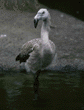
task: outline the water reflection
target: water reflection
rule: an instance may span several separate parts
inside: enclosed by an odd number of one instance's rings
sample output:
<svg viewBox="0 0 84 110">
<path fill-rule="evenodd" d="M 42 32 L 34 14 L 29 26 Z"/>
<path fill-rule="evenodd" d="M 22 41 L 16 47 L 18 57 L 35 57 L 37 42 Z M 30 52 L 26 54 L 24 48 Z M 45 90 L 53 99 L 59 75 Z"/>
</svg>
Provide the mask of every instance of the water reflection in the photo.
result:
<svg viewBox="0 0 84 110">
<path fill-rule="evenodd" d="M 84 92 L 83 94 L 84 88 L 84 76 L 81 72 L 71 73 L 56 73 L 46 72 L 46 74 L 41 74 L 39 78 L 40 83 L 40 87 L 39 91 L 40 93 L 40 97 L 39 101 L 35 102 L 32 101 L 33 97 L 34 97 L 33 90 L 33 76 L 31 75 L 21 75 L 21 74 L 13 76 L 9 76 L 1 77 L 0 80 L 0 110 L 28 110 L 26 109 L 32 110 L 30 109 L 37 110 L 41 110 L 39 109 L 48 110 L 64 110 L 62 109 L 71 110 L 83 110 L 84 108 Z"/>
<path fill-rule="evenodd" d="M 4 90 L 3 80 L 0 80 L 0 110 L 5 110 L 7 107 L 7 97 L 8 99 L 7 94 L 5 88 Z M 3 104 L 3 102 L 4 102 L 4 103 Z"/>
<path fill-rule="evenodd" d="M 74 74 L 76 73 L 72 73 L 70 74 L 66 74 L 66 81 L 65 79 L 66 83 L 67 84 L 68 84 L 72 86 L 73 87 L 79 87 L 80 85 L 80 74 L 78 73 Z"/>
</svg>

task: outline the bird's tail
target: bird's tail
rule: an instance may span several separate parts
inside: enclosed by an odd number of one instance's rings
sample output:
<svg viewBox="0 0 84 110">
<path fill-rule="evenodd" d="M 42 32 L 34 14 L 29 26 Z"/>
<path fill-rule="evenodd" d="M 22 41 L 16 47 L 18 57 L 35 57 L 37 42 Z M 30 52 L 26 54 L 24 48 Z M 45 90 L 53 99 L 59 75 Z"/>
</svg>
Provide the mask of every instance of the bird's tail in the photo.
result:
<svg viewBox="0 0 84 110">
<path fill-rule="evenodd" d="M 23 55 L 19 54 L 16 58 L 15 60 L 21 62 L 19 63 L 23 62 L 27 62 L 26 61 L 29 57 L 30 55 L 29 54 L 21 56 Z"/>
<path fill-rule="evenodd" d="M 20 53 L 16 58 L 15 60 L 18 61 L 20 60 Z"/>
</svg>

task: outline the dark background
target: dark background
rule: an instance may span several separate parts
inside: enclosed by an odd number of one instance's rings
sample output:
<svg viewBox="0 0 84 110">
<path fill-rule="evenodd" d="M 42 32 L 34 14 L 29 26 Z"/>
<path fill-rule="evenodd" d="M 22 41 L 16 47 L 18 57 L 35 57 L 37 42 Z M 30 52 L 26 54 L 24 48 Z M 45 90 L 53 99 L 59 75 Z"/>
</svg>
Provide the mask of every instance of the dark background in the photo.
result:
<svg viewBox="0 0 84 110">
<path fill-rule="evenodd" d="M 71 15 L 76 17 L 82 20 L 84 20 L 84 10 L 83 12 L 84 8 L 84 0 L 78 0 L 80 1 L 76 0 L 77 1 L 73 0 L 66 0 L 68 1 L 64 0 L 52 0 L 51 2 L 48 0 L 38 0 L 39 2 L 40 3 L 45 5 L 49 7 L 49 8 L 56 9 Z"/>
<path fill-rule="evenodd" d="M 84 21 L 84 10 L 83 12 L 84 8 L 84 0 L 66 0 L 68 1 L 64 0 L 0 0 L 0 6 L 1 8 L 6 7 L 4 8 L 11 10 L 13 10 L 17 11 L 15 10 L 25 11 L 29 11 L 29 10 L 33 12 L 36 10 L 36 13 L 38 9 L 42 7 L 44 7 L 44 5 L 52 9 L 55 9 L 68 14 L 73 16 Z M 42 6 L 40 5 L 41 3 L 42 5 Z"/>
</svg>

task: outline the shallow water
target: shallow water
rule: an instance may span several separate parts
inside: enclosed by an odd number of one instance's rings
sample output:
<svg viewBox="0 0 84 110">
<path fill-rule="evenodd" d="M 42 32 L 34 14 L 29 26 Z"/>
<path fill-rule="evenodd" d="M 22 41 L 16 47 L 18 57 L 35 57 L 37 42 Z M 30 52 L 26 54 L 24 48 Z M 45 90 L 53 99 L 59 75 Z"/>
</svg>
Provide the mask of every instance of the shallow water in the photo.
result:
<svg viewBox="0 0 84 110">
<path fill-rule="evenodd" d="M 54 72 L 42 72 L 40 75 L 39 79 L 40 83 L 39 91 L 40 99 L 37 101 L 33 101 L 34 96 L 33 89 L 33 76 L 30 74 L 21 74 L 23 73 L 14 74 L 14 73 L 10 75 L 1 76 L 0 79 L 0 110 L 84 110 L 84 76 L 83 72 L 62 73 Z"/>
</svg>

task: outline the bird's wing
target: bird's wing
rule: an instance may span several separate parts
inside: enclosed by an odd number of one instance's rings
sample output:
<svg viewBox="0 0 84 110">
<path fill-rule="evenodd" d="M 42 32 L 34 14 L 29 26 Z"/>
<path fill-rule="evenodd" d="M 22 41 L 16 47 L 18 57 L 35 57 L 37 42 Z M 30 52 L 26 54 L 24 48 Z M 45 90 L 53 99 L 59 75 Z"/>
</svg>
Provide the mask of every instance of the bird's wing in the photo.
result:
<svg viewBox="0 0 84 110">
<path fill-rule="evenodd" d="M 41 44 L 39 43 L 41 42 L 39 38 L 38 39 L 34 39 L 29 41 L 23 45 L 21 51 L 17 57 L 16 56 L 16 61 L 20 61 L 20 64 L 22 62 L 26 62 L 26 61 L 29 57 L 31 52 L 33 52 L 36 46 Z"/>
</svg>

